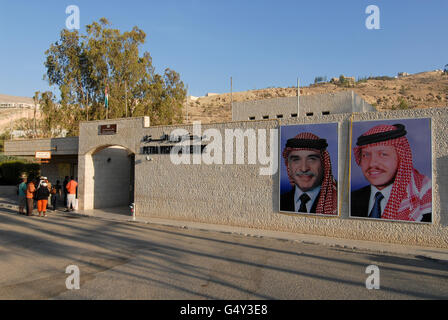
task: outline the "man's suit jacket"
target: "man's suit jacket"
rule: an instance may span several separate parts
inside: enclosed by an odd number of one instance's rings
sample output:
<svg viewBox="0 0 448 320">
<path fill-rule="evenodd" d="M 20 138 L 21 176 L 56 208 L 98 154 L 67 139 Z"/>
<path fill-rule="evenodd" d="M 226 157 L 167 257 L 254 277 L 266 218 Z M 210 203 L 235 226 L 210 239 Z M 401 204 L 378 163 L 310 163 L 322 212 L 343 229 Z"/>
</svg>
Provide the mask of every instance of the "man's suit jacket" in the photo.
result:
<svg viewBox="0 0 448 320">
<path fill-rule="evenodd" d="M 370 199 L 371 187 L 370 185 L 362 188 L 354 191 L 351 194 L 351 211 L 349 215 L 359 217 L 369 217 L 369 211 L 368 213 Z M 423 215 L 421 222 L 431 222 L 432 216 L 431 212 Z"/>
<path fill-rule="evenodd" d="M 293 189 L 288 192 L 281 194 L 280 201 L 280 211 L 295 212 L 294 197 L 295 189 L 295 185 Z M 316 213 L 317 204 L 319 199 L 320 193 L 319 193 L 314 202 L 310 210 L 310 213 Z"/>
<path fill-rule="evenodd" d="M 368 217 L 369 213 L 368 211 L 370 198 L 371 189 L 370 185 L 367 186 L 352 192 L 351 195 L 351 216 L 364 217 Z"/>
</svg>

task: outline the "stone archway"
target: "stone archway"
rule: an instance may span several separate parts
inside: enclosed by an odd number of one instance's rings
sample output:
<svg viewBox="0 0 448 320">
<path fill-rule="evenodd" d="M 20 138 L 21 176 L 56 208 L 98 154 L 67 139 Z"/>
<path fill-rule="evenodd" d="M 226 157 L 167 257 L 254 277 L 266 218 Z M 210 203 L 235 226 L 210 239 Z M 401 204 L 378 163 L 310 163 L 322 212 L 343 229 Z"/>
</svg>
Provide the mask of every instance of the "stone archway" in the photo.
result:
<svg viewBox="0 0 448 320">
<path fill-rule="evenodd" d="M 79 202 L 80 209 L 85 210 L 128 206 L 130 203 L 134 202 L 134 191 L 135 153 L 125 147 L 118 145 L 103 145 L 93 149 L 81 157 L 80 166 L 79 170 L 82 170 L 84 174 L 80 176 L 80 186 L 81 190 Z"/>
</svg>

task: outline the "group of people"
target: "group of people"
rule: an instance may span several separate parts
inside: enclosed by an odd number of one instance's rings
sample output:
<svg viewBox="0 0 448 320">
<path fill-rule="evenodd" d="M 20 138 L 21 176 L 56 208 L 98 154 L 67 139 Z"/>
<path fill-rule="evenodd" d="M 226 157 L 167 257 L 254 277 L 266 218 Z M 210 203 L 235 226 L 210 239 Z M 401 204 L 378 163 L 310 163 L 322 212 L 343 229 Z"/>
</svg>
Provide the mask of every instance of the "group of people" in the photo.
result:
<svg viewBox="0 0 448 320">
<path fill-rule="evenodd" d="M 58 179 L 53 186 L 45 176 L 37 177 L 30 176 L 28 177 L 22 177 L 22 181 L 18 187 L 19 214 L 30 216 L 32 216 L 34 208 L 36 205 L 39 217 L 47 217 L 47 208 L 51 205 L 54 212 L 63 196 L 64 206 L 66 207 L 66 211 L 72 211 L 76 208 L 75 201 L 76 201 L 77 185 L 78 185 L 73 176 L 69 179 L 67 175 L 62 185 Z"/>
</svg>

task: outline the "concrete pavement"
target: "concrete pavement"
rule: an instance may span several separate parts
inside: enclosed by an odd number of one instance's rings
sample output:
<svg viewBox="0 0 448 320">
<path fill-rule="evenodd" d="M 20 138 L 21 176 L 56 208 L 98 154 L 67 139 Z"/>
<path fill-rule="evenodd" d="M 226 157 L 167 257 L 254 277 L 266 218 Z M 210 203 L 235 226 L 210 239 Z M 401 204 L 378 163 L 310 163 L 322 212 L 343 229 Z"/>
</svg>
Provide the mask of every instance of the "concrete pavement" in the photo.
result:
<svg viewBox="0 0 448 320">
<path fill-rule="evenodd" d="M 121 222 L 133 222 L 177 227 L 195 230 L 205 230 L 238 234 L 246 236 L 262 237 L 283 240 L 295 241 L 305 243 L 317 244 L 348 249 L 359 249 L 382 253 L 414 255 L 441 261 L 448 263 L 448 249 L 431 247 L 417 246 L 408 246 L 396 244 L 378 242 L 344 239 L 317 235 L 303 234 L 237 227 L 233 226 L 210 224 L 194 222 L 145 217 L 142 217 L 137 214 L 134 221 L 129 207 L 120 207 L 118 208 L 113 208 L 89 210 L 83 211 L 80 210 L 69 214 L 86 217 Z M 13 210 L 17 210 L 15 196 L 0 196 L 0 208 L 5 208 Z M 62 212 L 64 208 L 60 207 L 58 211 Z"/>
<path fill-rule="evenodd" d="M 316 244 L 307 236 L 291 239 L 252 234 L 245 234 L 246 230 L 212 230 L 179 222 L 179 226 L 162 225 L 163 220 L 156 224 L 146 221 L 138 223 L 125 221 L 130 219 L 117 211 L 115 216 L 107 216 L 107 212 L 97 211 L 93 217 L 51 212 L 48 218 L 18 216 L 12 208 L 0 208 L 0 298 L 5 299 L 448 299 L 448 266 L 445 260 L 435 260 L 419 255 L 398 253 L 390 254 L 372 250 L 354 249 L 343 243 Z M 68 290 L 65 286 L 66 275 L 65 268 L 69 265 L 78 265 L 81 272 L 81 290 Z M 381 286 L 379 290 L 368 290 L 365 286 L 367 265 L 376 264 L 380 270 Z"/>
</svg>

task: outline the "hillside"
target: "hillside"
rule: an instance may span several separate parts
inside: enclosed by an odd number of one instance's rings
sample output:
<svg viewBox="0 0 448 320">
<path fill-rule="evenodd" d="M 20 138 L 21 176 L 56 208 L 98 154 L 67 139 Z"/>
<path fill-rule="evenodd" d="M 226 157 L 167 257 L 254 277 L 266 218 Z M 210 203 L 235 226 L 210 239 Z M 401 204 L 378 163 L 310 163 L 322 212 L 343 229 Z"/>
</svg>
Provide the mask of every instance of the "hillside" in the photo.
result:
<svg viewBox="0 0 448 320">
<path fill-rule="evenodd" d="M 306 87 L 301 87 L 301 95 L 309 95 L 336 92 L 346 90 L 352 90 L 362 97 L 369 103 L 376 107 L 378 111 L 390 110 L 398 107 L 402 100 L 411 108 L 448 107 L 448 75 L 443 75 L 441 71 L 429 71 L 394 79 L 386 80 L 367 80 L 358 82 L 352 87 L 343 87 L 329 82 L 310 85 Z M 204 123 L 224 122 L 231 121 L 230 92 L 196 99 L 188 99 L 188 121 L 186 121 L 187 109 L 184 110 L 185 122 L 200 121 Z M 259 100 L 272 98 L 297 96 L 297 88 L 271 88 L 233 93 L 233 101 Z M 25 108 L 18 108 L 4 109 L 0 108 L 0 133 L 10 128 L 11 123 L 23 117 L 28 118 L 33 118 L 32 110 Z"/>
<path fill-rule="evenodd" d="M 336 92 L 346 90 L 352 90 L 359 95 L 369 103 L 376 107 L 378 111 L 384 111 L 393 109 L 398 107 L 403 98 L 409 108 L 448 107 L 448 75 L 443 75 L 441 71 L 429 71 L 390 80 L 369 80 L 357 82 L 354 86 L 349 88 L 330 83 L 324 83 L 314 84 L 308 87 L 301 87 L 301 95 L 309 95 Z M 230 93 L 226 93 L 207 97 L 201 97 L 196 100 L 188 102 L 188 122 L 197 121 L 204 123 L 220 122 L 231 121 Z M 233 93 L 233 101 L 259 100 L 280 97 L 286 97 L 297 96 L 297 88 L 268 88 L 264 89 Z"/>
</svg>

